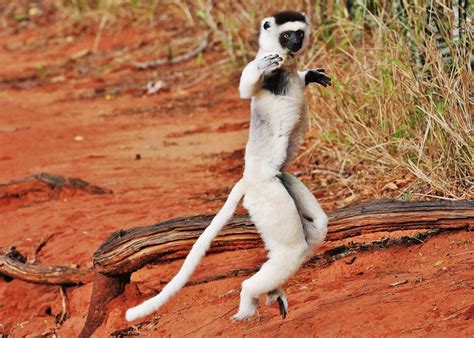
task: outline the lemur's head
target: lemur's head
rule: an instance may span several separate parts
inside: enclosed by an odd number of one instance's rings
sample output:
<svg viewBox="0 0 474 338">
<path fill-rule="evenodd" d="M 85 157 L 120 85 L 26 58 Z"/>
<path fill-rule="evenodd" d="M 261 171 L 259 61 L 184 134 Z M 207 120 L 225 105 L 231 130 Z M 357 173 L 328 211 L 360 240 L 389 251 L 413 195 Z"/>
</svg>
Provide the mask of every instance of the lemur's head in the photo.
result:
<svg viewBox="0 0 474 338">
<path fill-rule="evenodd" d="M 259 40 L 260 48 L 267 52 L 273 52 L 285 54 L 295 54 L 303 50 L 307 43 L 310 30 L 310 26 L 305 14 L 300 12 L 288 11 L 284 11 L 273 15 L 262 20 Z"/>
</svg>

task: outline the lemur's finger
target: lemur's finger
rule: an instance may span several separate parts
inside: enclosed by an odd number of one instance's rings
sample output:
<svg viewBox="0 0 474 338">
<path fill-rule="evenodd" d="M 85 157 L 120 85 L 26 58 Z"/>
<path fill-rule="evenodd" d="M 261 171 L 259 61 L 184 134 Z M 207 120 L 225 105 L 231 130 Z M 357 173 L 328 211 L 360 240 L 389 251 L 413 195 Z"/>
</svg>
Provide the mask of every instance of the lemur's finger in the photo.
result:
<svg viewBox="0 0 474 338">
<path fill-rule="evenodd" d="M 282 57 L 278 54 L 269 54 L 271 55 L 267 55 L 262 58 L 264 60 L 272 60 L 280 57 L 280 58 Z"/>
<path fill-rule="evenodd" d="M 331 78 L 325 75 L 321 75 L 321 77 L 318 82 L 322 84 L 323 83 L 330 86 L 331 84 L 332 86 L 332 82 Z"/>
<path fill-rule="evenodd" d="M 323 80 L 322 79 L 319 83 L 325 87 L 330 86 L 331 84 L 331 82 L 329 81 Z"/>
<path fill-rule="evenodd" d="M 331 79 L 329 77 L 325 76 L 323 77 L 318 78 L 314 81 L 317 83 L 325 87 L 330 86 L 331 84 Z"/>
</svg>

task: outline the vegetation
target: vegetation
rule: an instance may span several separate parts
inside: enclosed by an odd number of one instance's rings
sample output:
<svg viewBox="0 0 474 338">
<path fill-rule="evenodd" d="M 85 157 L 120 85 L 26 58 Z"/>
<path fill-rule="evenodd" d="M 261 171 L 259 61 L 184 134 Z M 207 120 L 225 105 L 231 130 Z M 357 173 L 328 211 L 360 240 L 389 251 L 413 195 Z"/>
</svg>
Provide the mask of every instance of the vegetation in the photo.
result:
<svg viewBox="0 0 474 338">
<path fill-rule="evenodd" d="M 473 80 L 472 23 L 473 6 L 467 1 L 418 1 L 414 3 L 401 0 L 389 2 L 380 0 L 302 1 L 283 0 L 265 1 L 246 0 L 242 1 L 126 0 L 56 0 L 55 5 L 74 18 L 94 17 L 99 26 L 104 26 L 107 20 L 120 16 L 128 16 L 145 25 L 160 19 L 163 7 L 172 7 L 185 18 L 188 26 L 200 32 L 210 32 L 211 45 L 225 55 L 225 60 L 218 60 L 228 73 L 237 76 L 243 65 L 252 58 L 257 46 L 257 30 L 260 19 L 283 8 L 306 11 L 311 18 L 313 27 L 312 38 L 314 42 L 309 48 L 302 61 L 302 67 L 324 67 L 333 79 L 333 87 L 327 89 L 314 86 L 308 96 L 313 130 L 298 163 L 304 174 L 310 175 L 322 167 L 329 168 L 342 179 L 350 194 L 381 182 L 397 193 L 393 196 L 407 199 L 433 197 L 457 199 L 474 197 L 473 179 L 474 175 L 472 107 L 474 102 L 472 87 Z M 380 194 L 380 186 L 371 193 Z M 198 61 L 202 62 L 202 55 L 197 55 Z M 314 175 L 315 185 L 320 183 Z"/>
<path fill-rule="evenodd" d="M 313 2 L 269 1 L 267 6 L 254 1 L 230 5 L 221 2 L 210 10 L 204 11 L 203 17 L 210 27 L 225 27 L 224 32 L 215 30 L 231 60 L 240 65 L 248 60 L 255 49 L 251 28 L 258 27 L 258 20 L 278 8 L 296 8 L 310 14 L 313 21 L 313 37 L 318 41 L 305 53 L 304 66 L 325 67 L 333 79 L 334 87 L 329 89 L 314 88 L 320 95 L 309 95 L 313 126 L 321 136 L 309 143 L 303 157 L 309 169 L 325 149 L 341 173 L 363 162 L 368 178 L 358 178 L 352 185 L 366 185 L 367 181 L 389 176 L 395 181 L 411 174 L 416 178 L 405 188 L 401 197 L 410 198 L 414 195 L 459 198 L 473 198 L 473 162 L 472 105 L 474 101 L 472 94 L 472 31 L 466 18 L 472 10 L 466 3 L 454 2 L 457 7 L 446 2 L 435 6 L 427 4 L 409 5 L 402 1 L 325 1 Z M 229 16 L 228 12 L 241 14 Z"/>
</svg>

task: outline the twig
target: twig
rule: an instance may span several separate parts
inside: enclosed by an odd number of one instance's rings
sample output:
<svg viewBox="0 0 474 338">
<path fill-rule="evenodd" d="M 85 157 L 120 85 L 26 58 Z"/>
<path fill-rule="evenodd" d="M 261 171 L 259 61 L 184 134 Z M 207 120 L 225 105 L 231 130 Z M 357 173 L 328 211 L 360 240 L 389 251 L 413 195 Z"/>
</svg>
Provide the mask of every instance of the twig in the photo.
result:
<svg viewBox="0 0 474 338">
<path fill-rule="evenodd" d="M 405 280 L 398 281 L 393 283 L 389 284 L 390 286 L 395 287 L 401 285 L 409 283 L 407 282 L 409 281 L 405 279 Z"/>
<path fill-rule="evenodd" d="M 102 34 L 108 19 L 108 13 L 104 13 L 102 17 L 100 22 L 98 31 L 94 40 L 93 46 L 92 48 L 92 52 L 95 53 L 99 50 L 98 49 Z"/>
<path fill-rule="evenodd" d="M 34 256 L 31 262 L 33 264 L 37 262 L 37 256 L 50 239 L 56 235 L 56 233 L 52 233 L 42 240 L 36 248 L 34 252 Z"/>
<path fill-rule="evenodd" d="M 57 325 L 58 328 L 64 323 L 68 316 L 68 312 L 67 297 L 66 293 L 65 288 L 62 284 L 60 287 L 60 293 L 62 300 L 62 312 L 59 314 L 57 319 L 56 320 Z"/>
<path fill-rule="evenodd" d="M 463 255 L 470 254 L 474 253 L 474 251 L 467 251 L 469 252 L 457 253 L 459 254 L 450 255 L 450 257 L 454 257 Z"/>
<path fill-rule="evenodd" d="M 320 173 L 332 175 L 342 178 L 345 178 L 342 174 L 334 170 L 329 169 L 325 168 L 316 168 L 309 171 L 309 174 L 315 174 Z"/>
<path fill-rule="evenodd" d="M 170 58 L 168 57 L 160 59 L 153 60 L 142 62 L 133 62 L 133 66 L 138 69 L 143 70 L 169 64 L 174 64 L 186 61 L 192 58 L 200 53 L 206 49 L 208 45 L 209 39 L 209 33 L 207 33 L 205 37 L 199 43 L 196 48 L 188 52 L 178 56 Z"/>
<path fill-rule="evenodd" d="M 453 201 L 460 200 L 460 198 L 453 198 L 441 196 L 439 196 L 428 194 L 417 193 L 413 193 L 413 196 L 418 196 L 424 198 L 428 197 L 431 198 L 443 200 Z"/>
</svg>

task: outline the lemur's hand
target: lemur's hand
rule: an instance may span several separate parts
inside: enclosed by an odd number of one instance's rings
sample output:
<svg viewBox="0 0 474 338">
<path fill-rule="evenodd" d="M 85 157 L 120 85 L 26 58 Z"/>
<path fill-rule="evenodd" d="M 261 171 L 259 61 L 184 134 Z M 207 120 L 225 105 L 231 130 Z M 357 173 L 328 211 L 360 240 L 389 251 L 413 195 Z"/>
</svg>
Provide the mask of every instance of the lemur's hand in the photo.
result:
<svg viewBox="0 0 474 338">
<path fill-rule="evenodd" d="M 317 83 L 323 86 L 324 87 L 330 86 L 332 85 L 331 78 L 329 77 L 325 74 L 325 70 L 321 68 L 309 70 L 308 71 L 305 77 L 305 85 L 307 85 L 310 83 Z"/>
<path fill-rule="evenodd" d="M 257 61 L 257 65 L 258 69 L 259 70 L 263 72 L 270 72 L 281 67 L 283 63 L 284 59 L 283 58 L 280 54 L 276 53 L 271 53 L 264 56 L 260 59 Z"/>
</svg>

